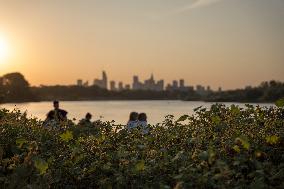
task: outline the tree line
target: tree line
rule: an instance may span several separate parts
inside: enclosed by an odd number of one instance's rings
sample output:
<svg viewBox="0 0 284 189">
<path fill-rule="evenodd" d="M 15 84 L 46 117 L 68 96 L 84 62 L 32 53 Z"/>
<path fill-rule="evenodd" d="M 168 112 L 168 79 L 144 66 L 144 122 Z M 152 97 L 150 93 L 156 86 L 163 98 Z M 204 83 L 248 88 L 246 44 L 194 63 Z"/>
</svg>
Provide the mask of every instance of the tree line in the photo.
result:
<svg viewBox="0 0 284 189">
<path fill-rule="evenodd" d="M 283 97 L 284 97 L 284 83 L 279 81 L 262 82 L 258 87 L 247 87 L 243 89 L 239 89 L 217 92 L 213 91 L 202 95 L 193 90 L 185 91 L 152 91 L 136 90 L 111 91 L 95 86 L 90 86 L 86 87 L 73 85 L 63 86 L 64 85 L 46 86 L 39 86 L 35 87 L 30 85 L 29 83 L 21 73 L 16 72 L 6 74 L 0 77 L 0 103 L 13 102 L 49 101 L 54 99 L 61 100 L 71 101 L 94 100 L 189 100 L 193 101 L 195 100 L 221 102 L 273 102 Z"/>
</svg>

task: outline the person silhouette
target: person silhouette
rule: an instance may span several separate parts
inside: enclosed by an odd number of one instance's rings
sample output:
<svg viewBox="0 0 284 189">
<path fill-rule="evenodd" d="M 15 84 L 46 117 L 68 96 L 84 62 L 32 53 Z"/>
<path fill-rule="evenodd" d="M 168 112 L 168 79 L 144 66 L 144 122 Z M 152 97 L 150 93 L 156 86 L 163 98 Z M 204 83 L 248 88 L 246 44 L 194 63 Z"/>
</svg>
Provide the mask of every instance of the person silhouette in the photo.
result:
<svg viewBox="0 0 284 189">
<path fill-rule="evenodd" d="M 137 125 L 142 129 L 142 133 L 145 134 L 147 134 L 149 131 L 147 120 L 147 116 L 146 113 L 140 113 L 138 116 L 138 121 Z"/>
<path fill-rule="evenodd" d="M 136 128 L 137 128 L 138 118 L 138 113 L 136 112 L 131 112 L 129 118 L 129 120 L 126 126 L 127 129 L 130 130 Z"/>
<path fill-rule="evenodd" d="M 47 115 L 47 120 L 54 120 L 59 122 L 66 121 L 67 121 L 67 116 L 68 112 L 64 110 L 59 108 L 59 101 L 55 100 L 56 101 L 53 101 L 54 110 L 49 111 Z"/>
<path fill-rule="evenodd" d="M 91 125 L 92 124 L 91 120 L 92 118 L 92 114 L 88 113 L 87 113 L 84 119 L 80 120 L 78 125 L 83 125 L 81 126 L 86 125 Z"/>
</svg>

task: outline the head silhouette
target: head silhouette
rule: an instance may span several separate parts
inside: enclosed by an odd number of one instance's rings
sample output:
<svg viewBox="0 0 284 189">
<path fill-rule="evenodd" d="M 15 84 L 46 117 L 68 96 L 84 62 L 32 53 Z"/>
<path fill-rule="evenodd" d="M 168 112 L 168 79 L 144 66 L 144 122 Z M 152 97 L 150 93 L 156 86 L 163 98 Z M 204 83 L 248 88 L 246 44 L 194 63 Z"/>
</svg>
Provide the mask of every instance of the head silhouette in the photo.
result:
<svg viewBox="0 0 284 189">
<path fill-rule="evenodd" d="M 54 102 L 53 100 L 53 105 L 55 109 L 59 109 L 59 101 L 55 100 Z"/>
<path fill-rule="evenodd" d="M 86 120 L 91 120 L 92 119 L 92 115 L 89 113 L 87 113 L 85 117 Z"/>
<path fill-rule="evenodd" d="M 138 113 L 136 112 L 131 112 L 129 117 L 129 121 L 134 121 L 138 120 Z"/>
<path fill-rule="evenodd" d="M 146 113 L 140 113 L 138 116 L 138 120 L 141 121 L 147 121 L 147 117 Z"/>
</svg>

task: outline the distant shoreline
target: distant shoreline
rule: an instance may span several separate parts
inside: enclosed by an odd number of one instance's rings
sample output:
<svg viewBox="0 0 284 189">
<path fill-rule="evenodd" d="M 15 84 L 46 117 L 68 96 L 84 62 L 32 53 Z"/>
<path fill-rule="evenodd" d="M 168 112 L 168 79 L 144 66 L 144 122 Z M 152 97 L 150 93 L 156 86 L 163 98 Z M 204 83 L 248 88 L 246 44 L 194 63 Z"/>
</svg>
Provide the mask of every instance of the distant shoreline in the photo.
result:
<svg viewBox="0 0 284 189">
<path fill-rule="evenodd" d="M 31 87 L 28 82 L 21 73 L 11 73 L 3 76 L 0 80 L 0 103 L 13 103 L 32 102 L 51 101 L 55 100 L 64 101 L 98 101 L 121 100 L 129 101 L 130 100 L 134 101 L 149 100 L 170 100 L 193 101 L 215 102 L 256 103 L 269 103 L 274 102 L 284 97 L 284 82 L 276 81 L 266 81 L 255 87 L 249 86 L 242 89 L 228 90 L 224 91 L 220 90 L 216 91 L 202 89 L 196 88 L 198 89 L 189 88 L 185 90 L 174 89 L 170 90 L 154 91 L 156 90 L 136 90 L 128 89 L 117 91 L 109 90 L 95 86 L 97 85 L 83 87 L 75 85 L 65 86 L 49 86 Z"/>
<path fill-rule="evenodd" d="M 60 100 L 60 102 L 94 102 L 99 101 L 97 102 L 104 101 L 143 101 L 177 101 L 192 102 L 196 102 L 215 103 L 221 103 L 219 104 L 228 103 L 246 103 L 250 104 L 251 103 L 256 104 L 254 103 L 265 104 L 274 104 L 274 101 L 213 101 L 195 100 L 191 100 L 173 99 L 97 99 L 93 100 L 87 99 L 85 100 Z M 50 102 L 53 100 L 42 100 L 40 101 L 18 101 L 4 102 L 0 102 L 0 106 L 2 104 L 12 104 L 14 103 L 18 104 L 31 103 Z"/>
</svg>

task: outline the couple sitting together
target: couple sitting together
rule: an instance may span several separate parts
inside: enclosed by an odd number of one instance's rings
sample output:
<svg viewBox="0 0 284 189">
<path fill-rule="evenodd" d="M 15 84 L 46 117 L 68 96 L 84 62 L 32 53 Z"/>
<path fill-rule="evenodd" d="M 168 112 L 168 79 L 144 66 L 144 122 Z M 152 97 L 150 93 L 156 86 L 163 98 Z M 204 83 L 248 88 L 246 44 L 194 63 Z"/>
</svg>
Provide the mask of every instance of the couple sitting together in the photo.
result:
<svg viewBox="0 0 284 189">
<path fill-rule="evenodd" d="M 141 113 L 139 114 L 136 112 L 131 112 L 130 115 L 129 120 L 126 127 L 129 130 L 136 128 L 141 128 L 143 133 L 143 134 L 147 134 L 149 131 L 147 121 L 147 115 L 145 113 Z"/>
</svg>

